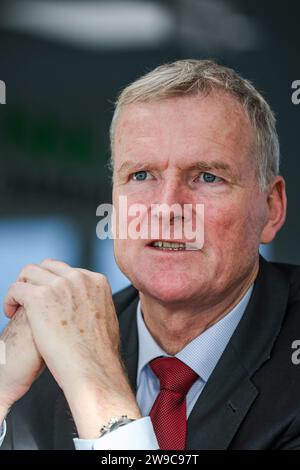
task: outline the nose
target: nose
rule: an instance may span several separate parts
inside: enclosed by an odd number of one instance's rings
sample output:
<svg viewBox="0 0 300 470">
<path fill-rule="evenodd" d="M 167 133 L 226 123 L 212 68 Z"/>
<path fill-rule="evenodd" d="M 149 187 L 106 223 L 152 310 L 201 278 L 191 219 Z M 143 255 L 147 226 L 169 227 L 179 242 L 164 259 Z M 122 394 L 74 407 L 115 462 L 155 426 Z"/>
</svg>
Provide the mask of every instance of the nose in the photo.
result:
<svg viewBox="0 0 300 470">
<path fill-rule="evenodd" d="M 186 192 L 187 190 L 183 182 L 179 177 L 175 176 L 171 177 L 171 176 L 163 182 L 161 188 L 159 196 L 159 200 L 158 202 L 162 204 L 166 204 L 170 206 L 175 204 L 184 205 L 184 200 L 187 196 Z"/>
<path fill-rule="evenodd" d="M 160 206 L 158 218 L 162 224 L 169 224 L 173 225 L 177 219 L 184 220 L 184 202 L 186 202 L 187 196 L 187 189 L 184 184 L 180 177 L 176 175 L 169 175 L 169 177 L 163 180 L 160 187 L 159 194 L 156 194 L 156 203 Z M 178 238 L 182 238 L 182 236 L 178 236 Z"/>
</svg>

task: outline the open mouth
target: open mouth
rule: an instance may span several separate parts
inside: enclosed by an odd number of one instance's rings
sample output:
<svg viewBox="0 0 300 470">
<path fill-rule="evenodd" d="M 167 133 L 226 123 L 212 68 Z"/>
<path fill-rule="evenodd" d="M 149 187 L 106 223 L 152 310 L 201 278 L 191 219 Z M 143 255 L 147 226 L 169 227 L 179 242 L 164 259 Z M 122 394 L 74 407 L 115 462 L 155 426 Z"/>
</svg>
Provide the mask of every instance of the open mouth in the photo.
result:
<svg viewBox="0 0 300 470">
<path fill-rule="evenodd" d="M 155 248 L 159 250 L 176 251 L 184 251 L 193 250 L 197 249 L 193 243 L 170 241 L 158 240 L 151 242 L 148 246 Z"/>
</svg>

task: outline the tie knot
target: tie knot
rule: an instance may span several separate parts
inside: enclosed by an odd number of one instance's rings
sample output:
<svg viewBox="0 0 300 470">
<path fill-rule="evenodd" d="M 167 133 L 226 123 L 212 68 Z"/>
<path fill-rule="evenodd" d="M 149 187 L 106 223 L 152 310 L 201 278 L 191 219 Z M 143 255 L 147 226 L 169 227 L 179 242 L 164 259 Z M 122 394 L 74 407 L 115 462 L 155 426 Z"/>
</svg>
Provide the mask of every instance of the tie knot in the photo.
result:
<svg viewBox="0 0 300 470">
<path fill-rule="evenodd" d="M 160 389 L 169 390 L 179 392 L 186 395 L 191 387 L 198 377 L 198 375 L 188 366 L 180 360 L 174 357 L 160 357 L 151 361 L 149 364 L 151 368 L 159 380 L 160 382 Z"/>
</svg>

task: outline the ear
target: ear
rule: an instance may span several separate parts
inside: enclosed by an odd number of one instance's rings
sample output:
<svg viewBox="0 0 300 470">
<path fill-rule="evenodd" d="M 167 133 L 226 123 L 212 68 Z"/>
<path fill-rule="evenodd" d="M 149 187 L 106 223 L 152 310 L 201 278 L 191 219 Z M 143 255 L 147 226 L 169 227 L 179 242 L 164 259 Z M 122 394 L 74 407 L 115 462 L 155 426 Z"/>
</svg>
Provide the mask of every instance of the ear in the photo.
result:
<svg viewBox="0 0 300 470">
<path fill-rule="evenodd" d="M 267 199 L 267 211 L 266 222 L 261 235 L 261 243 L 264 244 L 270 243 L 275 237 L 277 233 L 285 222 L 286 216 L 287 204 L 287 200 L 285 188 L 285 182 L 282 176 L 277 176 L 272 183 L 266 195 Z"/>
</svg>

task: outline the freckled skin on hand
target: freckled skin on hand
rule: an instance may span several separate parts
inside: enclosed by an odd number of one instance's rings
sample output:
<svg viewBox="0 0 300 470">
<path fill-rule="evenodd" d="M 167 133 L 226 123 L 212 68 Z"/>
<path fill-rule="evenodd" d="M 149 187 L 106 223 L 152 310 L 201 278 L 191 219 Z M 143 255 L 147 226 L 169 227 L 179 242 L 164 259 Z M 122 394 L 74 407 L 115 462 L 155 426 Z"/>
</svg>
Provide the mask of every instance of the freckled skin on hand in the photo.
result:
<svg viewBox="0 0 300 470">
<path fill-rule="evenodd" d="M 67 321 L 63 320 L 62 319 L 61 323 L 64 327 L 65 326 L 69 323 Z"/>
</svg>

